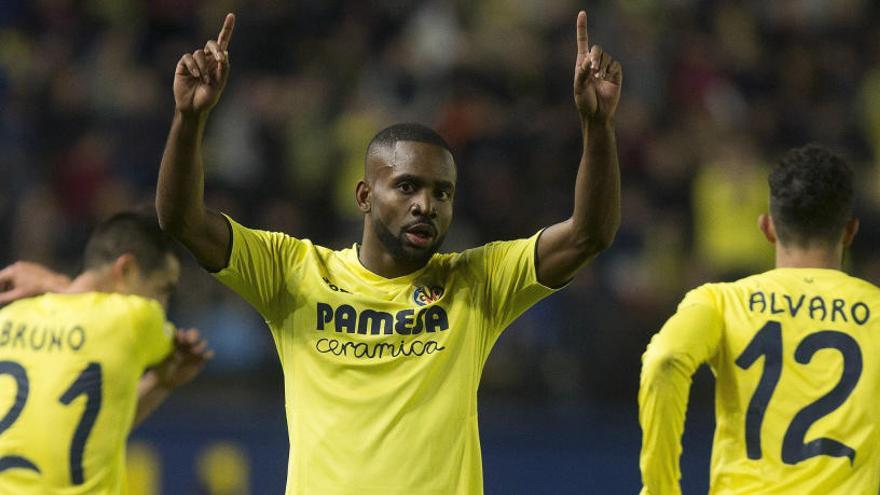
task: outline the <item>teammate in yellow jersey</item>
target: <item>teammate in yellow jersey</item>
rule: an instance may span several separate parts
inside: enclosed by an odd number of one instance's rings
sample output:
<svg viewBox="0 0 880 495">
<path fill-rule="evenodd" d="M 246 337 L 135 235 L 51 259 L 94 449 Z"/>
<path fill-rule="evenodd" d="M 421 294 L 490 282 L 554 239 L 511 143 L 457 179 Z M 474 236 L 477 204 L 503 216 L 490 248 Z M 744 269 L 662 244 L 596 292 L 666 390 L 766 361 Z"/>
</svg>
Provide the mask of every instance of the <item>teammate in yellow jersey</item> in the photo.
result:
<svg viewBox="0 0 880 495">
<path fill-rule="evenodd" d="M 503 328 L 530 306 L 570 280 L 581 267 L 611 243 L 619 222 L 619 177 L 613 122 L 622 77 L 620 65 L 598 46 L 588 47 L 585 12 L 578 14 L 574 96 L 583 126 L 584 147 L 574 191 L 574 210 L 570 218 L 522 240 L 493 243 L 455 254 L 436 254 L 451 222 L 456 182 L 456 166 L 448 144 L 433 130 L 417 124 L 398 124 L 379 132 L 367 147 L 364 176 L 356 185 L 354 198 L 364 215 L 362 239 L 347 250 L 335 251 L 287 235 L 248 229 L 204 206 L 201 142 L 208 113 L 218 100 L 229 72 L 228 48 L 235 16 L 228 15 L 218 38 L 179 60 L 174 81 L 176 110 L 161 167 L 157 193 L 157 208 L 163 227 L 185 245 L 204 266 L 261 312 L 273 335 L 283 367 L 290 443 L 287 488 L 289 494 L 470 494 L 482 492 L 482 472 L 477 423 L 477 389 L 484 362 Z"/>
<path fill-rule="evenodd" d="M 652 340 L 644 354 L 639 399 L 643 441 L 641 456 L 643 494 L 678 494 L 680 442 L 692 375 L 700 364 L 707 361 L 716 377 L 716 428 L 711 463 L 710 494 L 877 494 L 880 487 L 880 342 L 880 288 L 841 271 L 843 253 L 855 236 L 859 222 L 853 217 L 853 174 L 841 158 L 815 145 L 789 151 L 770 174 L 770 213 L 759 217 L 760 229 L 776 249 L 776 269 L 729 283 L 706 284 L 688 293 L 676 312 Z"/>
<path fill-rule="evenodd" d="M 212 355 L 194 329 L 175 333 L 165 318 L 164 305 L 177 280 L 180 266 L 169 242 L 154 220 L 123 212 L 102 223 L 91 236 L 85 251 L 84 272 L 72 281 L 33 264 L 18 263 L 0 272 L 3 298 L 21 298 L 0 309 L 0 493 L 7 495 L 53 494 L 119 494 L 125 492 L 125 446 L 129 430 L 155 409 L 174 388 L 192 379 Z M 45 291 L 57 291 L 36 297 L 25 297 Z"/>
</svg>

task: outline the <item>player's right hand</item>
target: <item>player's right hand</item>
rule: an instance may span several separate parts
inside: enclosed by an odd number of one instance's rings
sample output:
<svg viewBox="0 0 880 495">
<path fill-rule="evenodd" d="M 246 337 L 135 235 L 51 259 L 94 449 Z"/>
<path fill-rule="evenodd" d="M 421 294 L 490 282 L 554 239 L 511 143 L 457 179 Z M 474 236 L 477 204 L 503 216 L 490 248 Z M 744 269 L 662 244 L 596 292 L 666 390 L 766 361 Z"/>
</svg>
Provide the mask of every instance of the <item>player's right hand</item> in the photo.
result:
<svg viewBox="0 0 880 495">
<path fill-rule="evenodd" d="M 235 21 L 235 14 L 229 13 L 226 17 L 217 39 L 208 41 L 204 48 L 183 55 L 176 66 L 173 89 L 177 112 L 187 115 L 204 115 L 214 107 L 219 99 L 229 74 L 229 59 L 227 49 L 233 32 Z"/>
<path fill-rule="evenodd" d="M 164 361 L 154 368 L 159 385 L 171 389 L 176 388 L 192 380 L 204 367 L 208 360 L 213 359 L 214 351 L 209 348 L 206 342 L 195 328 L 177 329 L 174 338 L 174 349 Z"/>
</svg>

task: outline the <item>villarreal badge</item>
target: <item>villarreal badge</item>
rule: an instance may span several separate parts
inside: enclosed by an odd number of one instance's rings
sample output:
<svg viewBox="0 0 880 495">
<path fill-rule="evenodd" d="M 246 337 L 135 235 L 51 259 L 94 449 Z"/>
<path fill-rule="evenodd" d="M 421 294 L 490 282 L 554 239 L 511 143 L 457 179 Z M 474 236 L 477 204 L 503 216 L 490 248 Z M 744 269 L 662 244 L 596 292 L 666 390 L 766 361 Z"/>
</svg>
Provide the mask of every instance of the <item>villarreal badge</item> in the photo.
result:
<svg viewBox="0 0 880 495">
<path fill-rule="evenodd" d="M 417 286 L 413 293 L 413 301 L 420 306 L 425 306 L 433 303 L 439 300 L 444 295 L 444 288 L 439 286 Z"/>
</svg>

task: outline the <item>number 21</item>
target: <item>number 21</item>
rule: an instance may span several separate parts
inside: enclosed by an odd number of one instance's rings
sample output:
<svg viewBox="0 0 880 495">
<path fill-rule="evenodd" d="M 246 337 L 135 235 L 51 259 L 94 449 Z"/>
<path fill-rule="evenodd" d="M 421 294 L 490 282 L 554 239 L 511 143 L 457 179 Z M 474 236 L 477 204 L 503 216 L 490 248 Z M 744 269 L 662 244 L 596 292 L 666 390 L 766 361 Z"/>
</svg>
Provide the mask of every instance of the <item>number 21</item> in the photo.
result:
<svg viewBox="0 0 880 495">
<path fill-rule="evenodd" d="M 839 381 L 832 390 L 817 400 L 801 409 L 794 417 L 783 438 L 781 457 L 785 464 L 795 464 L 815 456 L 824 455 L 835 457 L 847 457 L 853 464 L 856 453 L 854 449 L 836 440 L 822 437 L 804 443 L 805 434 L 813 423 L 832 412 L 844 403 L 857 384 L 863 368 L 861 351 L 855 339 L 845 333 L 833 330 L 823 330 L 806 336 L 798 345 L 795 351 L 795 360 L 801 364 L 808 364 L 816 352 L 822 349 L 836 349 L 843 356 L 843 372 Z M 757 460 L 762 458 L 761 427 L 768 404 L 781 376 L 783 351 L 782 346 L 782 328 L 780 322 L 770 320 L 761 328 L 735 362 L 742 369 L 749 369 L 760 357 L 764 355 L 764 367 L 757 387 L 749 403 L 746 418 L 745 436 L 748 458 Z"/>
<path fill-rule="evenodd" d="M 74 485 L 81 485 L 84 481 L 82 459 L 86 441 L 94 425 L 101 406 L 102 394 L 102 370 L 99 363 L 90 362 L 58 400 L 65 405 L 69 405 L 77 396 L 86 395 L 86 407 L 74 433 L 70 448 L 69 457 L 71 480 Z M 0 375 L 6 374 L 13 377 L 17 385 L 14 403 L 0 421 L 0 435 L 18 419 L 24 407 L 29 394 L 29 382 L 25 368 L 15 361 L 0 361 Z M 21 468 L 41 472 L 35 464 L 26 458 L 15 455 L 0 456 L 0 473 L 10 468 Z"/>
</svg>

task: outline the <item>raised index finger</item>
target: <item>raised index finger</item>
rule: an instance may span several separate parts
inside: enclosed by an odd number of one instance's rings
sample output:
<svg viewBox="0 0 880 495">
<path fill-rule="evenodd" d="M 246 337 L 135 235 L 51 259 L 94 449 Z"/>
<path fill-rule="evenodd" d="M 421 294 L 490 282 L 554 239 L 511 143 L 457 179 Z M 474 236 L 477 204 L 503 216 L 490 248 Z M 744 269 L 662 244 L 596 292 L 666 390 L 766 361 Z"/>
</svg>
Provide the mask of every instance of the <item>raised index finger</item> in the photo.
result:
<svg viewBox="0 0 880 495">
<path fill-rule="evenodd" d="M 226 17 L 223 25 L 217 39 L 218 44 L 223 51 L 227 50 L 233 31 L 235 23 L 235 14 L 229 13 Z"/>
<path fill-rule="evenodd" d="M 579 12 L 577 19 L 577 37 L 578 55 L 586 55 L 589 51 L 589 47 L 587 29 L 587 13 L 583 10 Z"/>
</svg>

